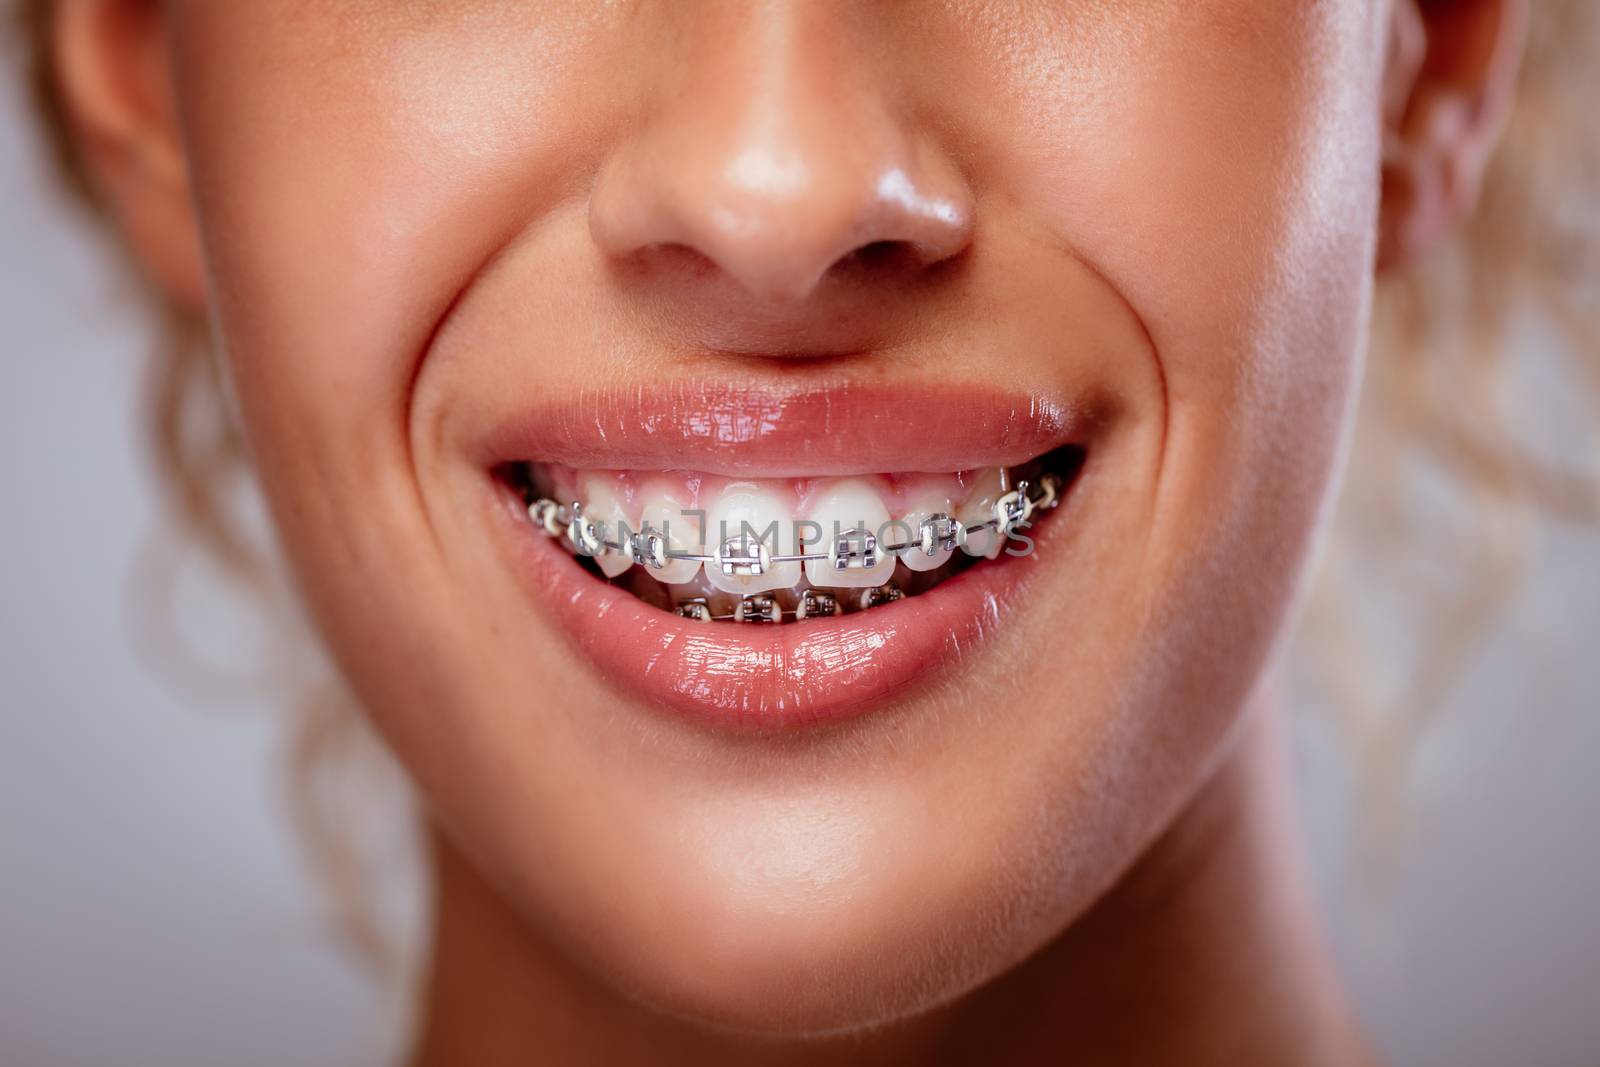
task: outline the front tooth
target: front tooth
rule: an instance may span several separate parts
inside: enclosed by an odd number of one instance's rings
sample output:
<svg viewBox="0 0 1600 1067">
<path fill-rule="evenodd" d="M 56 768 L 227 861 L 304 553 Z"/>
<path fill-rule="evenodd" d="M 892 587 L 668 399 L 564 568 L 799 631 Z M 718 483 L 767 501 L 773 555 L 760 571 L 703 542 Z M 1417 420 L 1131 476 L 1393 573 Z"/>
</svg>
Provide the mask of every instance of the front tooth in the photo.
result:
<svg viewBox="0 0 1600 1067">
<path fill-rule="evenodd" d="M 880 533 L 891 543 L 897 542 L 904 532 L 889 524 L 889 513 L 881 497 L 872 484 L 863 479 L 847 478 L 822 485 L 814 495 L 809 510 L 809 520 L 821 527 L 821 543 L 807 548 L 808 552 L 827 553 L 839 534 L 863 530 L 874 546 L 876 558 L 872 566 L 853 566 L 840 570 L 831 559 L 806 561 L 804 573 L 812 586 L 824 588 L 872 588 L 882 585 L 892 577 L 896 558 L 884 550 L 878 542 Z M 859 537 L 854 543 L 860 548 L 863 539 Z M 808 538 L 816 532 L 808 529 Z"/>
<path fill-rule="evenodd" d="M 625 504 L 616 475 L 600 472 L 585 474 L 581 481 L 579 498 L 583 503 L 583 513 L 601 525 L 603 540 L 625 546 L 628 532 L 638 529 L 637 514 Z M 625 547 L 618 550 L 608 550 L 595 557 L 595 562 L 607 577 L 616 577 L 628 571 L 634 564 Z"/>
<path fill-rule="evenodd" d="M 900 554 L 899 559 L 909 570 L 921 572 L 932 571 L 946 564 L 954 553 L 952 549 L 940 548 L 931 556 L 922 551 L 920 544 L 923 523 L 936 515 L 952 516 L 955 512 L 949 491 L 930 486 L 907 496 L 905 513 L 897 527 L 897 539 L 906 539 L 906 529 L 910 531 L 909 539 L 914 546 Z"/>
<path fill-rule="evenodd" d="M 968 496 L 957 508 L 956 517 L 968 526 L 986 522 L 994 518 L 994 505 L 1004 493 L 1000 468 L 989 468 L 977 472 Z M 963 549 L 968 555 L 992 559 L 998 556 L 1004 544 L 1004 536 L 995 529 L 991 528 L 967 536 Z"/>
<path fill-rule="evenodd" d="M 641 501 L 639 531 L 648 526 L 665 535 L 670 551 L 700 555 L 711 551 L 702 532 L 701 516 L 695 509 L 690 495 L 682 484 L 669 478 L 656 478 L 647 483 L 640 495 Z M 701 575 L 701 564 L 698 560 L 671 558 L 664 569 L 644 568 L 645 572 L 658 581 L 668 585 L 681 585 L 692 582 Z"/>
<path fill-rule="evenodd" d="M 707 554 L 718 554 L 725 542 L 747 536 L 754 542 L 758 537 L 770 555 L 793 555 L 794 515 L 787 493 L 775 493 L 751 482 L 730 482 L 717 497 L 706 504 Z M 800 581 L 801 569 L 798 563 L 773 564 L 769 561 L 761 573 L 724 573 L 724 567 L 718 562 L 707 563 L 705 569 L 713 586 L 734 594 L 747 595 L 791 587 Z"/>
</svg>

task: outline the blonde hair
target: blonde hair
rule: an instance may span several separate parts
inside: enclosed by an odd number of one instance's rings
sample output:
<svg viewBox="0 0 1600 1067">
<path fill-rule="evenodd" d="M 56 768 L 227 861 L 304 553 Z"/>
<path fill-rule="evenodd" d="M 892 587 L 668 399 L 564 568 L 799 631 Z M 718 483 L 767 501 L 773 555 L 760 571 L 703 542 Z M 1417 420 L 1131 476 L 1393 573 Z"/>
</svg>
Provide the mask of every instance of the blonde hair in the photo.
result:
<svg viewBox="0 0 1600 1067">
<path fill-rule="evenodd" d="M 1551 331 L 1579 396 L 1600 398 L 1600 145 L 1591 113 L 1600 91 L 1600 7 L 1591 0 L 1539 0 L 1535 7 L 1530 47 L 1507 141 L 1489 170 L 1479 210 L 1455 240 L 1416 269 L 1382 284 L 1351 482 L 1322 580 L 1340 587 L 1339 595 L 1315 598 L 1305 626 L 1325 655 L 1319 672 L 1368 765 L 1374 805 L 1389 807 L 1415 743 L 1470 652 L 1490 628 L 1517 585 L 1530 521 L 1536 517 L 1590 524 L 1600 522 L 1600 497 L 1592 470 L 1570 469 L 1524 445 L 1507 405 L 1522 353 L 1510 341 L 1533 322 Z M 260 583 L 266 567 L 229 500 L 249 471 L 237 428 L 221 412 L 217 377 L 199 325 L 163 311 L 164 332 L 151 360 L 146 421 L 166 492 L 183 532 L 245 583 Z M 335 691 L 323 690 L 301 704 L 289 766 L 293 812 L 336 908 L 337 928 L 370 960 L 385 956 L 384 938 L 363 906 L 361 851 L 345 819 L 326 807 L 343 803 L 329 776 L 359 726 Z M 17 0 L 42 132 L 68 188 L 93 212 L 99 209 L 76 158 L 59 100 L 48 39 L 53 0 Z M 1354 571 L 1383 574 L 1392 600 L 1427 612 L 1412 628 L 1417 638 L 1386 682 L 1372 683 L 1384 658 L 1379 647 L 1362 647 L 1363 629 L 1345 579 Z M 1437 510 L 1418 507 L 1418 482 L 1447 486 L 1466 504 L 1449 530 Z M 1460 552 L 1445 582 L 1416 562 L 1444 542 Z"/>
<path fill-rule="evenodd" d="M 1378 290 L 1371 352 L 1347 490 L 1303 627 L 1315 653 L 1315 673 L 1360 761 L 1369 843 L 1393 859 L 1394 829 L 1416 750 L 1434 717 L 1520 586 L 1538 521 L 1600 526 L 1600 486 L 1594 464 L 1600 395 L 1600 128 L 1593 123 L 1593 102 L 1600 99 L 1600 6 L 1589 0 L 1536 0 L 1527 55 L 1505 141 L 1489 166 L 1477 210 L 1459 235 L 1425 262 L 1383 281 Z M 1526 410 L 1516 411 L 1519 383 L 1551 378 L 1585 406 L 1583 466 L 1556 457 Z"/>
</svg>

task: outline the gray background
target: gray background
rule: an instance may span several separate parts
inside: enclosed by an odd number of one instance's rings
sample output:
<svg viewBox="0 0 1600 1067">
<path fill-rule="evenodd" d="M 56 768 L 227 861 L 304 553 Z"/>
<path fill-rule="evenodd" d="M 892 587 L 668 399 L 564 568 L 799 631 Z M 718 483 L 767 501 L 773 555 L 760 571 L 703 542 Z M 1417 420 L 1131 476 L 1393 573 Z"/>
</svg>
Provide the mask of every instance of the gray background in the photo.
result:
<svg viewBox="0 0 1600 1067">
<path fill-rule="evenodd" d="M 23 123 L 12 77 L 0 80 L 0 559 L 0 1006 L 0 1061 L 5 1067 L 374 1064 L 395 1049 L 402 993 L 370 982 L 328 938 L 284 812 L 274 768 L 282 739 L 271 701 L 210 686 L 176 687 L 135 650 L 151 645 L 150 623 L 130 607 L 130 578 L 157 525 L 158 506 L 134 421 L 145 337 L 142 322 L 90 232 L 56 203 Z M 1372 828 L 1354 817 L 1353 797 L 1367 779 L 1327 720 L 1302 714 L 1298 731 L 1310 852 L 1338 958 L 1379 1047 L 1400 1067 L 1530 1067 L 1600 1063 L 1600 837 L 1593 825 L 1600 799 L 1600 664 L 1592 634 L 1600 619 L 1600 570 L 1595 540 L 1557 529 L 1545 535 L 1530 586 L 1411 760 L 1403 826 L 1386 865 L 1366 860 Z M 200 573 L 184 573 L 177 600 L 193 641 L 224 660 L 257 647 L 259 622 Z M 399 927 L 414 949 L 420 911 L 415 887 L 402 877 L 390 883 Z"/>
</svg>

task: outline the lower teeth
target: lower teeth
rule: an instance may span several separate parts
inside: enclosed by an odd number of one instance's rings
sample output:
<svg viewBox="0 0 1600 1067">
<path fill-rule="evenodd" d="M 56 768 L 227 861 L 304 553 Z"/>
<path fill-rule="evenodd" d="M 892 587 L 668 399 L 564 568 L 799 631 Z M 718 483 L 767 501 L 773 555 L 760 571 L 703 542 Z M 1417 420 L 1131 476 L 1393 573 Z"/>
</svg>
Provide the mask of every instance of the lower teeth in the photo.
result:
<svg viewBox="0 0 1600 1067">
<path fill-rule="evenodd" d="M 946 565 L 927 571 L 914 571 L 901 563 L 894 567 L 894 579 L 876 587 L 860 589 L 815 589 L 803 580 L 793 588 L 741 596 L 716 589 L 702 578 L 686 584 L 668 585 L 655 580 L 637 551 L 629 554 L 638 564 L 614 579 L 605 577 L 591 558 L 595 551 L 621 550 L 602 541 L 592 545 L 578 505 L 564 507 L 533 492 L 531 478 L 523 477 L 521 488 L 535 526 L 572 549 L 582 565 L 610 584 L 623 586 L 642 600 L 689 620 L 760 625 L 831 617 L 875 608 L 919 594 L 982 560 L 957 551 Z M 1027 529 L 1030 512 L 1051 510 L 1059 504 L 1064 487 L 1063 476 L 1042 472 L 1033 485 L 1019 478 L 1010 513 L 997 510 L 997 518 L 967 530 L 974 535 L 984 526 L 1001 529 L 1008 537 L 1010 529 Z M 1020 525 L 1008 526 L 1007 514 L 1013 521 L 1020 514 Z M 919 550 L 909 545 L 888 547 L 906 551 Z"/>
<path fill-rule="evenodd" d="M 813 590 L 806 590 L 800 597 L 795 612 L 796 619 L 834 616 L 842 613 L 843 609 L 834 595 Z"/>
<path fill-rule="evenodd" d="M 697 621 L 728 621 L 757 624 L 830 617 L 868 609 L 903 599 L 908 595 L 891 581 L 883 586 L 858 591 L 860 596 L 847 597 L 843 602 L 833 593 L 808 588 L 791 595 L 793 606 L 787 608 L 779 596 L 769 593 L 738 598 L 728 594 L 694 596 L 674 602 L 671 610 L 680 617 Z"/>
</svg>

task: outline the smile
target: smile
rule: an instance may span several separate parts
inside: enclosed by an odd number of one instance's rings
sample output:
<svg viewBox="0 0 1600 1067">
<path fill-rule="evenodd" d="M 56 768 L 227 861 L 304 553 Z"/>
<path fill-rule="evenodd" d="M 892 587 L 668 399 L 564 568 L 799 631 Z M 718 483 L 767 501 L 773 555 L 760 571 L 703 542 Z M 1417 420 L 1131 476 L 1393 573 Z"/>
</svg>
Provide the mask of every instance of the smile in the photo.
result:
<svg viewBox="0 0 1600 1067">
<path fill-rule="evenodd" d="M 1082 461 L 1082 449 L 1067 447 L 1015 469 L 993 468 L 949 474 L 880 475 L 814 479 L 742 480 L 699 473 L 579 472 L 532 463 L 514 464 L 505 475 L 526 502 L 535 528 L 558 540 L 594 573 L 653 605 L 694 621 L 752 623 L 798 622 L 872 609 L 923 593 L 982 560 L 1029 554 L 1035 545 L 1027 533 L 1037 518 L 1056 508 Z"/>
<path fill-rule="evenodd" d="M 542 412 L 500 429 L 485 457 L 498 496 L 501 537 L 537 606 L 610 687 L 649 706 L 679 712 L 705 725 L 765 730 L 838 722 L 892 703 L 985 649 L 1020 608 L 1056 543 L 1071 539 L 1070 516 L 1090 456 L 1088 420 L 1063 417 L 1064 406 L 964 390 L 915 390 L 905 419 L 883 419 L 883 406 L 903 403 L 907 391 L 859 388 L 757 397 L 719 392 L 590 397 L 574 408 Z M 893 474 L 863 469 L 872 454 Z"/>
</svg>

